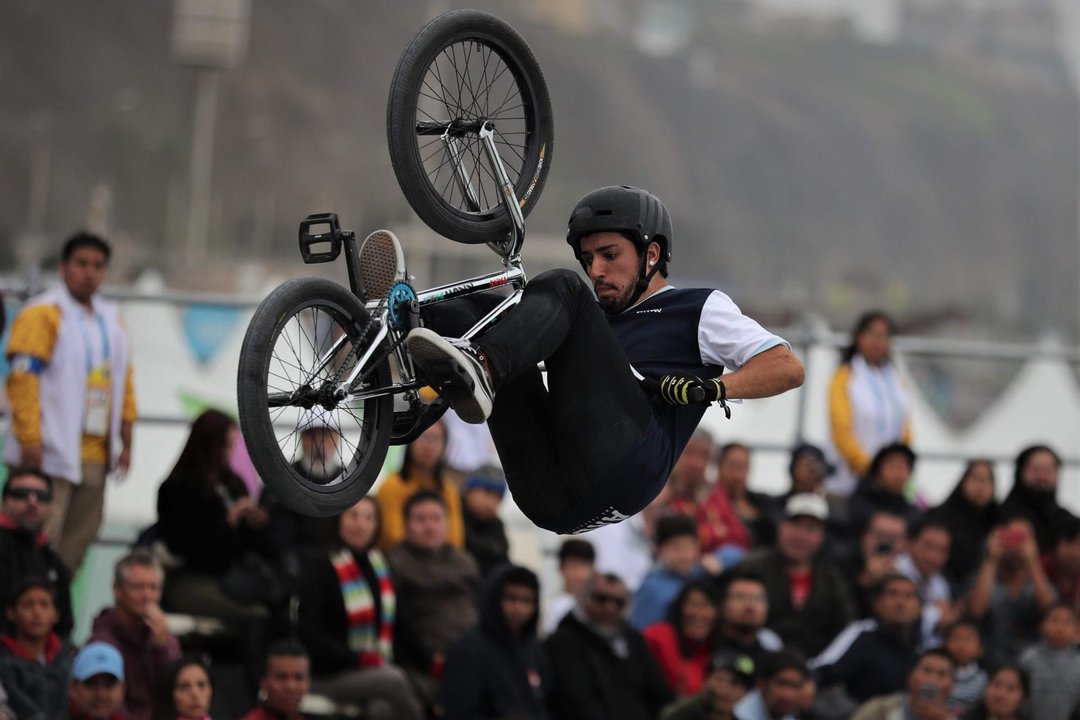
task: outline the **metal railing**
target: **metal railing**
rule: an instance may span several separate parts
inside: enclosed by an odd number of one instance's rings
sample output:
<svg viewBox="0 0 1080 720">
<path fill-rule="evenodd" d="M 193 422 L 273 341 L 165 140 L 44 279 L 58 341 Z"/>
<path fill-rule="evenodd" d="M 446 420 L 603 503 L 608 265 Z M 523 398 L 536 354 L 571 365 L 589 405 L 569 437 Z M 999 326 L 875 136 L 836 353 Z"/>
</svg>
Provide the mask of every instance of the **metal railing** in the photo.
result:
<svg viewBox="0 0 1080 720">
<path fill-rule="evenodd" d="M 894 340 L 894 350 L 900 356 L 975 359 L 997 361 L 1026 361 L 1034 359 L 1053 359 L 1080 366 L 1080 347 L 1069 346 L 1049 338 L 1033 342 L 1017 342 L 974 340 L 907 335 L 899 335 Z M 166 290 L 149 293 L 133 288 L 108 286 L 103 289 L 102 295 L 121 304 L 152 304 L 176 306 L 210 306 L 250 311 L 261 301 L 262 297 L 231 294 Z M 831 330 L 820 318 L 808 318 L 804 323 L 771 330 L 789 341 L 795 351 L 803 357 L 809 375 L 812 349 L 822 347 L 840 350 L 851 341 L 848 334 Z M 22 302 L 32 292 L 40 292 L 43 286 L 28 290 L 27 283 L 0 282 L 0 295 Z M 806 394 L 799 395 L 796 435 L 792 440 L 792 445 L 802 440 L 808 423 Z M 138 422 L 149 425 L 165 425 L 188 424 L 190 420 L 184 416 L 140 415 Z M 790 446 L 766 443 L 748 443 L 752 448 L 768 452 L 786 451 Z M 920 455 L 926 459 L 945 460 L 965 459 L 960 454 L 925 452 Z M 1065 465 L 1080 466 L 1080 454 L 1063 457 Z M 1012 456 L 988 457 L 1001 462 L 1011 460 Z M 6 411 L 0 411 L 0 421 L 6 420 Z"/>
</svg>

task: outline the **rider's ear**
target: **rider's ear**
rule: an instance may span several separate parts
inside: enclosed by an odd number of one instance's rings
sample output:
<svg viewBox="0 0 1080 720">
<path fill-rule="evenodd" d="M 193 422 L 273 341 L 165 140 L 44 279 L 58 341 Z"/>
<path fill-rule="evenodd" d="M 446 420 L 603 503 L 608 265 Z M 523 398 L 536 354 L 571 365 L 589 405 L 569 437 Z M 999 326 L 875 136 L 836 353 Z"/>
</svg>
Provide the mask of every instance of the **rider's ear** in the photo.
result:
<svg viewBox="0 0 1080 720">
<path fill-rule="evenodd" d="M 660 257 L 660 245 L 654 241 L 649 243 L 646 252 L 646 259 L 649 267 L 655 266 Z"/>
</svg>

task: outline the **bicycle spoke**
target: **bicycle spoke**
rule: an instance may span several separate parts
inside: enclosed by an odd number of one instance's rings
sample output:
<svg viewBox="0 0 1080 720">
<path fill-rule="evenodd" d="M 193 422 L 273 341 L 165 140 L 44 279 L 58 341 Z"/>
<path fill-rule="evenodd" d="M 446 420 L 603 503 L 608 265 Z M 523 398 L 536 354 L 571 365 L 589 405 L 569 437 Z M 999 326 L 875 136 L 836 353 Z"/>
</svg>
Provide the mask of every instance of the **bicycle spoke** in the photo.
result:
<svg viewBox="0 0 1080 720">
<path fill-rule="evenodd" d="M 472 38 L 459 41 L 442 48 L 427 69 L 418 89 L 416 116 L 419 121 L 449 128 L 456 122 L 468 123 L 488 119 L 496 122 L 494 141 L 511 183 L 516 187 L 520 184 L 528 166 L 530 108 L 526 102 L 527 94 L 514 74 L 511 63 L 501 53 L 499 49 L 483 40 Z M 502 205 L 502 192 L 499 180 L 489 162 L 484 144 L 478 135 L 457 133 L 455 137 L 458 159 L 447 149 L 445 140 L 433 136 L 417 135 L 417 146 L 422 167 L 434 192 L 449 206 L 462 213 L 486 215 Z M 462 173 L 467 175 L 471 190 L 467 192 L 462 184 Z"/>
<path fill-rule="evenodd" d="M 490 47 L 484 46 L 485 52 L 480 53 L 484 56 L 483 69 L 481 80 L 484 86 L 485 97 L 484 108 L 484 117 L 490 117 L 490 107 L 487 101 L 488 96 L 487 92 L 490 87 L 488 80 L 488 72 L 489 64 L 494 54 Z"/>
<path fill-rule="evenodd" d="M 442 79 L 437 58 L 431 67 L 433 67 L 442 92 L 442 102 L 444 107 L 449 111 L 454 109 L 449 100 L 449 93 L 450 89 Z"/>
</svg>

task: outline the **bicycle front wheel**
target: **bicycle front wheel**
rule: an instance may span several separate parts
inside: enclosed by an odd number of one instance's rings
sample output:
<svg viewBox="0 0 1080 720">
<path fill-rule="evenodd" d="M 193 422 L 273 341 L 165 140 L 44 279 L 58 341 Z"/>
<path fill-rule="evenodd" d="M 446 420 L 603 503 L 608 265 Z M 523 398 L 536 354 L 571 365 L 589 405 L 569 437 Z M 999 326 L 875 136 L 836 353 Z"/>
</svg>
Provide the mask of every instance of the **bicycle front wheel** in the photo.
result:
<svg viewBox="0 0 1080 720">
<path fill-rule="evenodd" d="M 501 201 L 500 184 L 488 162 L 478 131 L 485 120 L 493 123 L 496 147 L 525 216 L 538 201 L 552 157 L 554 133 L 551 105 L 543 73 L 531 49 L 514 29 L 497 17 L 475 10 L 454 10 L 439 16 L 419 31 L 401 57 L 392 81 L 388 106 L 387 130 L 391 161 L 401 189 L 417 215 L 436 232 L 460 243 L 501 243 L 512 229 L 512 221 Z"/>
<path fill-rule="evenodd" d="M 254 467 L 275 497 L 303 515 L 327 516 L 343 512 L 367 493 L 381 469 L 389 443 L 393 418 L 393 395 L 389 393 L 361 400 L 353 399 L 358 390 L 390 386 L 390 370 L 385 360 L 339 400 L 333 391 L 348 376 L 369 345 L 373 334 L 367 311 L 355 296 L 339 285 L 323 278 L 307 277 L 289 281 L 273 291 L 256 309 L 243 341 L 238 368 L 238 401 L 241 430 Z"/>
</svg>

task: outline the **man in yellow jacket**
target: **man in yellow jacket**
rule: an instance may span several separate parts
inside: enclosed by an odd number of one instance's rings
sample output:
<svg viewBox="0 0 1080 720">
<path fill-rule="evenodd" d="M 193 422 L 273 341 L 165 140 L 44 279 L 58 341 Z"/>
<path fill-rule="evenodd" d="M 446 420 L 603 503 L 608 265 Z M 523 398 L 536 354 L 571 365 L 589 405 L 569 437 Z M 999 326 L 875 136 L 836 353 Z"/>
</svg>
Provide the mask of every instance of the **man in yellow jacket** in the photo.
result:
<svg viewBox="0 0 1080 720">
<path fill-rule="evenodd" d="M 61 285 L 29 300 L 13 322 L 7 350 L 11 370 L 6 384 L 13 417 L 4 445 L 4 459 L 9 465 L 40 469 L 53 478 L 53 510 L 47 530 L 53 546 L 73 574 L 77 571 L 88 547 L 95 540 L 103 518 L 105 476 L 114 469 L 125 473 L 130 463 L 132 428 L 136 415 L 128 339 L 120 324 L 116 307 L 96 295 L 106 276 L 112 248 L 98 236 L 80 232 L 68 239 L 63 248 L 60 265 Z"/>
</svg>

